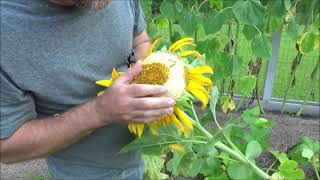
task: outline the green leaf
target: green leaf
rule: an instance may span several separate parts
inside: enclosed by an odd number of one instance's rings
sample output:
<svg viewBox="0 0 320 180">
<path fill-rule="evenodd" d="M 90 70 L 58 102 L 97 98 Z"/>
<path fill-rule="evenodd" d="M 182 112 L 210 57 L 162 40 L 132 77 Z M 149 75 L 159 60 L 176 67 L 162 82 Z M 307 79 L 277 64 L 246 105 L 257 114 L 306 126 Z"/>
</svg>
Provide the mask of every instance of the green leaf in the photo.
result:
<svg viewBox="0 0 320 180">
<path fill-rule="evenodd" d="M 197 43 L 196 50 L 202 53 L 205 53 L 207 58 L 208 56 L 209 58 L 214 56 L 217 51 L 219 50 L 221 42 L 216 38 L 211 38 L 213 39 L 208 39 L 204 41 L 198 41 Z M 212 61 L 210 58 L 208 61 Z"/>
<path fill-rule="evenodd" d="M 151 17 L 152 13 L 151 7 L 152 3 L 152 1 L 148 0 L 143 0 L 141 1 L 140 2 L 141 6 L 143 10 L 145 17 Z"/>
<path fill-rule="evenodd" d="M 320 35 L 319 30 L 315 31 L 309 31 L 303 34 L 299 39 L 297 43 L 299 44 L 299 49 L 302 54 L 308 54 L 314 51 L 315 50 L 320 48 Z"/>
<path fill-rule="evenodd" d="M 158 18 L 155 22 L 155 23 L 157 27 L 157 28 L 162 29 L 167 29 L 169 26 L 169 22 L 167 18 Z"/>
<path fill-rule="evenodd" d="M 192 12 L 187 12 L 179 22 L 181 27 L 186 35 L 190 36 L 194 36 L 193 35 L 195 31 L 198 27 L 198 24 L 202 24 L 202 18 L 201 14 L 190 11 Z"/>
<path fill-rule="evenodd" d="M 191 110 L 192 106 L 191 105 L 192 100 L 194 99 L 192 95 L 190 93 L 186 92 L 187 93 L 182 93 L 184 94 L 180 97 L 179 98 L 176 102 L 177 106 L 180 107 L 185 110 Z"/>
<path fill-rule="evenodd" d="M 222 172 L 221 175 L 217 176 L 213 177 L 215 176 L 204 177 L 206 178 L 203 180 L 225 180 L 229 179 L 226 173 L 224 172 Z"/>
<path fill-rule="evenodd" d="M 234 55 L 231 55 L 231 59 L 233 67 L 232 70 L 232 75 L 234 75 L 235 76 L 240 74 L 242 69 L 246 66 L 243 64 L 243 60 L 238 56 Z"/>
<path fill-rule="evenodd" d="M 318 13 L 314 19 L 313 27 L 314 26 L 316 28 L 320 28 L 320 13 Z"/>
<path fill-rule="evenodd" d="M 204 27 L 207 34 L 210 34 L 218 32 L 227 19 L 227 17 L 224 12 L 219 12 L 215 9 L 214 9 L 212 14 L 204 20 Z"/>
<path fill-rule="evenodd" d="M 297 37 L 298 39 L 299 34 L 296 22 L 295 21 L 294 17 L 293 17 L 291 18 L 290 18 L 287 26 L 286 31 L 289 36 L 292 40 L 296 41 Z"/>
<path fill-rule="evenodd" d="M 270 15 L 268 21 L 267 32 L 270 33 L 270 34 L 275 32 L 281 28 L 283 23 L 282 16 L 278 16 Z"/>
<path fill-rule="evenodd" d="M 179 143 L 182 144 L 181 139 L 176 129 L 173 125 L 169 125 L 165 127 L 159 127 L 158 130 L 159 135 L 152 135 L 149 129 L 145 129 L 144 132 L 140 138 L 137 138 L 133 141 L 121 149 L 120 153 L 126 153 L 132 151 L 138 151 L 147 155 L 160 155 L 164 154 L 169 151 L 170 151 L 169 145 L 171 144 L 175 144 Z"/>
<path fill-rule="evenodd" d="M 289 160 L 287 156 L 288 155 L 282 152 L 270 150 L 270 151 L 273 155 L 274 157 L 275 155 L 276 159 L 278 159 L 280 163 L 284 163 L 284 162 Z"/>
<path fill-rule="evenodd" d="M 260 145 L 257 141 L 251 141 L 247 144 L 246 153 L 246 157 L 250 160 L 254 161 L 255 159 L 256 158 L 260 156 L 262 152 L 262 149 Z"/>
<path fill-rule="evenodd" d="M 285 9 L 285 2 L 282 0 L 270 0 L 267 5 L 267 9 L 270 15 L 272 15 L 276 17 L 282 17 L 286 10 Z"/>
<path fill-rule="evenodd" d="M 291 0 L 284 0 L 285 9 L 288 11 L 290 10 L 291 6 Z"/>
<path fill-rule="evenodd" d="M 172 159 L 167 163 L 167 169 L 172 172 L 173 175 L 177 176 L 182 175 L 188 177 L 194 177 L 200 172 L 204 159 L 198 159 L 195 153 L 193 152 L 188 152 L 186 153 L 174 153 L 174 155 Z"/>
<path fill-rule="evenodd" d="M 250 40 L 259 33 L 256 28 L 255 28 L 252 26 L 248 25 L 244 25 L 244 27 L 242 31 L 242 32 L 247 40 Z"/>
<path fill-rule="evenodd" d="M 241 163 L 237 162 L 233 162 L 228 166 L 227 171 L 229 176 L 233 179 L 246 179 L 251 176 L 252 172 L 252 170 L 245 165 Z"/>
<path fill-rule="evenodd" d="M 314 141 L 306 137 L 302 137 L 297 144 L 288 154 L 292 159 L 300 163 L 304 164 L 311 160 L 319 151 L 319 141 Z"/>
<path fill-rule="evenodd" d="M 239 92 L 245 96 L 248 97 L 250 96 L 256 85 L 256 76 L 252 75 L 248 75 L 250 76 L 242 76 L 239 81 Z"/>
<path fill-rule="evenodd" d="M 212 113 L 214 116 L 215 118 L 216 114 L 216 107 L 219 97 L 220 94 L 218 89 L 217 86 L 214 86 L 212 89 L 210 99 L 210 109 Z"/>
<path fill-rule="evenodd" d="M 252 51 L 255 56 L 258 57 L 262 58 L 262 60 L 266 60 L 268 61 L 270 59 L 272 51 L 271 46 L 271 39 L 268 34 L 262 33 L 264 34 L 259 34 L 257 35 L 252 39 L 251 46 Z"/>
<path fill-rule="evenodd" d="M 258 106 L 250 109 L 245 110 L 245 111 L 242 116 L 243 116 L 244 121 L 248 123 L 249 124 L 253 125 L 257 122 L 256 121 L 260 119 L 260 110 Z"/>
<path fill-rule="evenodd" d="M 280 176 L 284 178 L 285 179 L 304 179 L 305 177 L 304 171 L 298 167 L 298 163 L 295 161 L 291 160 L 287 160 L 280 164 L 279 169 Z"/>
<path fill-rule="evenodd" d="M 312 150 L 307 148 L 304 148 L 302 151 L 302 157 L 304 157 L 308 159 L 308 160 L 312 160 L 310 159 L 312 158 L 314 154 Z"/>
<path fill-rule="evenodd" d="M 161 173 L 162 168 L 163 170 L 165 160 L 164 159 L 163 157 L 159 156 L 155 156 L 143 155 L 144 165 L 143 171 L 143 175 L 144 179 L 160 179 Z"/>
<path fill-rule="evenodd" d="M 226 113 L 227 113 L 228 110 L 234 110 L 236 108 L 236 104 L 235 103 L 231 97 L 232 96 L 221 96 L 220 102 L 221 102 L 223 112 Z"/>
<path fill-rule="evenodd" d="M 233 6 L 233 12 L 238 21 L 245 24 L 250 25 L 257 25 L 262 22 L 262 21 L 264 14 L 265 9 L 264 8 L 260 3 L 259 1 L 253 0 L 249 0 L 245 1 L 237 1 Z"/>
<path fill-rule="evenodd" d="M 162 15 L 166 17 L 172 21 L 176 20 L 175 19 L 175 15 L 178 13 L 176 13 L 174 4 L 170 2 L 165 0 L 166 1 L 163 1 L 160 7 L 160 11 Z"/>
</svg>

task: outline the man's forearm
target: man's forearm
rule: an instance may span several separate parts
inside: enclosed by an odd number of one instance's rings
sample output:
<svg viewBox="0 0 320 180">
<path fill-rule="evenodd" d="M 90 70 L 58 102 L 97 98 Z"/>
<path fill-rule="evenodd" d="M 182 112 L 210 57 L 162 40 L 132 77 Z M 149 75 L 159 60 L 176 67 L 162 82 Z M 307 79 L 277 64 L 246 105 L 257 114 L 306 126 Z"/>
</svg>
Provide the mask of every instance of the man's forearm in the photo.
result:
<svg viewBox="0 0 320 180">
<path fill-rule="evenodd" d="M 135 58 L 138 60 L 142 59 L 147 52 L 151 44 L 149 41 L 149 38 L 145 30 L 144 32 L 143 32 L 133 40 L 133 47 L 135 51 Z"/>
<path fill-rule="evenodd" d="M 45 156 L 62 149 L 78 141 L 82 138 L 88 135 L 95 129 L 102 125 L 99 124 L 98 118 L 95 114 L 94 100 L 57 116 L 43 119 L 36 119 L 29 121 L 19 128 L 13 135 L 6 139 L 0 140 L 1 158 L 1 162 L 6 163 L 11 163 Z"/>
</svg>

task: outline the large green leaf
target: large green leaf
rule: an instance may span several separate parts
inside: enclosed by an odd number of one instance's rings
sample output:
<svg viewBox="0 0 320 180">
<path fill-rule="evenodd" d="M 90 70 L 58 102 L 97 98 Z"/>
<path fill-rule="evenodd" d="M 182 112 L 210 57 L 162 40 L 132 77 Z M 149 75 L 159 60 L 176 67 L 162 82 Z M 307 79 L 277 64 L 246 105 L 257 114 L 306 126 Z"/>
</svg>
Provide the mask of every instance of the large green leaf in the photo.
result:
<svg viewBox="0 0 320 180">
<path fill-rule="evenodd" d="M 279 16 L 269 15 L 268 20 L 267 28 L 267 32 L 270 34 L 275 32 L 281 28 L 282 28 L 283 23 L 282 16 Z"/>
<path fill-rule="evenodd" d="M 267 62 L 270 58 L 272 53 L 271 43 L 271 39 L 269 35 L 265 33 L 261 34 L 259 34 L 255 36 L 252 40 L 251 45 L 252 51 L 255 56 L 255 57 L 259 57 L 263 59 L 261 60 L 267 60 Z"/>
<path fill-rule="evenodd" d="M 247 40 L 250 40 L 259 33 L 256 28 L 255 28 L 252 26 L 248 25 L 244 25 L 242 32 L 244 36 L 245 36 Z"/>
<path fill-rule="evenodd" d="M 280 164 L 279 168 L 278 168 L 280 172 L 280 176 L 283 178 L 288 179 L 304 179 L 305 177 L 304 171 L 298 167 L 298 163 L 295 161 L 291 160 L 287 160 Z"/>
<path fill-rule="evenodd" d="M 237 1 L 233 6 L 233 12 L 238 21 L 245 24 L 250 25 L 257 25 L 262 22 L 262 21 L 264 14 L 265 9 L 264 8 L 260 3 L 259 1 L 255 0 L 249 0 L 245 1 Z"/>
<path fill-rule="evenodd" d="M 143 155 L 144 164 L 143 175 L 144 178 L 142 179 L 161 179 L 161 170 L 163 169 L 165 161 L 163 157 L 159 156 L 155 156 Z"/>
<path fill-rule="evenodd" d="M 315 50 L 320 48 L 320 35 L 319 30 L 315 30 L 313 31 L 309 31 L 305 33 L 300 37 L 298 41 L 299 47 L 300 52 L 303 54 L 308 54 L 314 51 Z"/>
<path fill-rule="evenodd" d="M 167 169 L 172 172 L 173 175 L 177 176 L 182 175 L 188 177 L 194 177 L 200 172 L 204 159 L 198 159 L 195 153 L 194 152 L 180 153 L 176 152 L 178 153 L 174 153 L 174 155 L 172 159 L 167 163 Z"/>
<path fill-rule="evenodd" d="M 152 5 L 152 1 L 148 0 L 141 0 L 140 3 L 144 13 L 145 17 L 150 18 L 151 18 L 152 14 L 151 5 Z"/>
<path fill-rule="evenodd" d="M 239 162 L 233 162 L 228 166 L 227 171 L 229 176 L 233 179 L 246 179 L 252 175 L 252 170 L 247 166 Z"/>
<path fill-rule="evenodd" d="M 319 153 L 319 140 L 312 140 L 306 137 L 302 137 L 297 144 L 289 153 L 289 157 L 290 157 L 294 160 L 300 163 L 304 163 L 303 164 L 309 161 L 310 161 L 313 156 L 318 156 L 315 154 Z"/>
<path fill-rule="evenodd" d="M 219 12 L 216 10 L 214 10 L 212 14 L 204 20 L 204 25 L 203 23 L 206 33 L 209 34 L 214 33 L 219 31 L 227 19 L 227 17 L 225 13 L 223 12 Z"/>
<path fill-rule="evenodd" d="M 249 160 L 254 161 L 255 159 L 256 158 L 260 156 L 262 152 L 262 149 L 260 145 L 257 141 L 250 141 L 247 145 L 246 152 L 246 156 Z"/>
<path fill-rule="evenodd" d="M 162 15 L 173 21 L 175 20 L 175 15 L 177 14 L 176 12 L 175 5 L 171 2 L 166 0 L 164 1 L 163 1 L 160 7 L 160 11 Z"/>
<path fill-rule="evenodd" d="M 272 15 L 278 17 L 282 17 L 286 10 L 285 3 L 283 0 L 269 0 L 267 6 L 267 10 L 271 16 Z"/>
<path fill-rule="evenodd" d="M 294 18 L 293 17 L 289 19 L 288 24 L 286 30 L 287 33 L 292 40 L 296 41 L 297 37 L 298 39 L 299 34 L 298 30 L 297 25 Z"/>
<path fill-rule="evenodd" d="M 254 89 L 256 85 L 256 76 L 252 75 L 247 75 L 249 76 L 242 76 L 239 81 L 239 92 L 245 96 L 249 97 Z"/>
<path fill-rule="evenodd" d="M 181 27 L 186 35 L 190 36 L 194 36 L 193 35 L 195 31 L 198 27 L 198 24 L 202 24 L 203 16 L 202 14 L 191 11 L 192 12 L 185 12 L 184 16 L 181 18 L 179 22 Z"/>
<path fill-rule="evenodd" d="M 158 130 L 158 135 L 153 135 L 150 131 L 149 129 L 145 129 L 144 132 L 140 138 L 137 138 L 133 141 L 121 149 L 120 153 L 126 153 L 130 151 L 138 151 L 148 155 L 161 155 L 169 151 L 170 150 L 169 145 L 172 144 L 179 144 L 177 143 L 183 144 L 182 140 L 179 134 L 176 129 L 173 125 L 169 125 L 165 127 L 159 127 Z M 185 140 L 187 139 L 186 137 Z"/>
</svg>

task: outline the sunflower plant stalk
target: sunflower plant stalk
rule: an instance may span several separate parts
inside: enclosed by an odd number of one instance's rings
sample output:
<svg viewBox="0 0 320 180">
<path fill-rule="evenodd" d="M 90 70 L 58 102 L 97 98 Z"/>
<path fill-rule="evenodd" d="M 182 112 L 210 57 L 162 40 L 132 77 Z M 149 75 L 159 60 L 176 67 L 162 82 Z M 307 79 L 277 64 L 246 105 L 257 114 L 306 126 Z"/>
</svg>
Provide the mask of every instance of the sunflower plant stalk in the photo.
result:
<svg viewBox="0 0 320 180">
<path fill-rule="evenodd" d="M 123 148 L 122 152 L 137 150 L 147 154 L 159 155 L 171 151 L 188 152 L 191 144 L 211 145 L 229 154 L 238 161 L 252 168 L 253 171 L 262 178 L 268 179 L 269 175 L 264 172 L 260 169 L 241 152 L 231 141 L 228 137 L 225 137 L 230 147 L 224 144 L 220 141 L 216 141 L 213 135 L 207 130 L 203 126 L 199 120 L 192 103 L 196 101 L 201 101 L 201 108 L 205 109 L 209 101 L 211 92 L 213 85 L 211 79 L 207 76 L 213 74 L 213 69 L 205 64 L 205 55 L 201 55 L 198 51 L 194 50 L 195 45 L 192 38 L 184 38 L 174 43 L 168 47 L 163 47 L 160 51 L 155 51 L 156 47 L 160 40 L 158 37 L 153 43 L 145 56 L 142 60 L 142 72 L 135 78 L 134 83 L 143 84 L 154 84 L 166 86 L 168 92 L 164 95 L 175 99 L 176 103 L 173 113 L 164 118 L 156 120 L 148 124 L 138 123 L 132 123 L 128 124 L 128 130 L 137 136 L 136 140 Z M 97 81 L 96 84 L 106 87 L 111 86 L 113 81 L 117 79 L 121 74 L 114 69 L 112 73 L 111 79 Z M 98 96 L 104 94 L 101 91 Z"/>
</svg>

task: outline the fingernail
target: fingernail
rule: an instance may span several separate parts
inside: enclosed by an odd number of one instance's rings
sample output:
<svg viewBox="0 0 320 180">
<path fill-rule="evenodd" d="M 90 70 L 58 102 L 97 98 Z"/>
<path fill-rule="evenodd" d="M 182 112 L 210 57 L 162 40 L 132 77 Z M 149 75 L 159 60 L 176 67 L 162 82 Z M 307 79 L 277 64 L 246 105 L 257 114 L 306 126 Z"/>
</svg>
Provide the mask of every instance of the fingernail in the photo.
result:
<svg viewBox="0 0 320 180">
<path fill-rule="evenodd" d="M 173 112 L 173 108 L 168 108 L 167 112 L 168 110 L 168 114 L 174 113 Z"/>
</svg>

